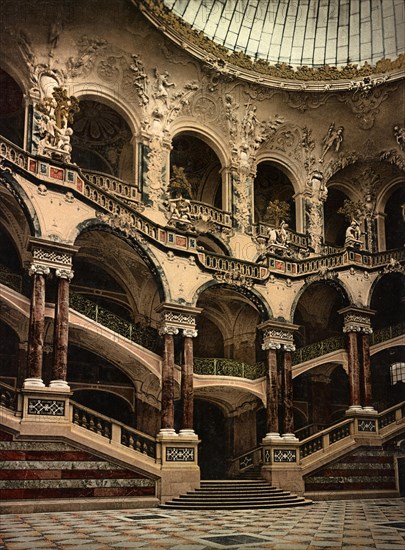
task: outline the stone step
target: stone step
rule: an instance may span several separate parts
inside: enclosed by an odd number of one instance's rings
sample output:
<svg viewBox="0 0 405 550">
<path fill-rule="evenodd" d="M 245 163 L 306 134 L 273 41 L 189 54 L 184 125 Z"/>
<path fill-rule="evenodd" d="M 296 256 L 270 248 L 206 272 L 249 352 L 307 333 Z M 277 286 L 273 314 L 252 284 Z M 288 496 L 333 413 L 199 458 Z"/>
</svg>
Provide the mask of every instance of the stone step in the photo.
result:
<svg viewBox="0 0 405 550">
<path fill-rule="evenodd" d="M 211 509 L 246 509 L 277 508 L 298 506 L 311 504 L 311 501 L 274 487 L 265 481 L 244 481 L 215 480 L 211 481 L 203 481 L 200 488 L 188 492 L 165 503 L 160 507 L 169 508 L 194 509 L 196 510 Z"/>
</svg>

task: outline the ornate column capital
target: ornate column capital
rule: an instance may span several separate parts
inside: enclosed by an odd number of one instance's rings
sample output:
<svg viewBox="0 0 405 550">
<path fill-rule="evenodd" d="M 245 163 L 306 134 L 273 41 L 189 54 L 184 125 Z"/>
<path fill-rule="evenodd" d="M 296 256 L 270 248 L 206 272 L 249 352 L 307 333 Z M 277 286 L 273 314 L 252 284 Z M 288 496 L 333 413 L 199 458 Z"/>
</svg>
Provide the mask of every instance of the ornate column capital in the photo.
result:
<svg viewBox="0 0 405 550">
<path fill-rule="evenodd" d="M 50 269 L 55 269 L 55 272 L 58 277 L 70 279 L 73 277 L 72 266 L 72 259 L 74 255 L 80 248 L 62 243 L 57 243 L 37 238 L 30 238 L 29 245 L 33 259 L 32 264 L 43 266 L 48 269 L 48 274 Z"/>
<path fill-rule="evenodd" d="M 73 278 L 74 277 L 74 273 L 72 270 L 68 269 L 56 269 L 55 272 L 56 277 L 60 278 L 61 279 L 66 279 L 70 282 Z"/>
<path fill-rule="evenodd" d="M 373 330 L 371 326 L 371 318 L 375 315 L 375 311 L 367 308 L 363 308 L 355 306 L 348 306 L 338 311 L 339 314 L 343 315 L 344 321 L 343 332 L 346 333 L 351 332 L 355 332 L 367 334 L 371 334 Z"/>
<path fill-rule="evenodd" d="M 33 274 L 42 275 L 49 275 L 50 273 L 50 268 L 47 266 L 42 264 L 36 263 L 32 263 L 29 267 L 28 271 L 29 275 L 35 275 Z"/>
<path fill-rule="evenodd" d="M 202 312 L 202 309 L 190 306 L 183 306 L 175 304 L 171 304 L 166 302 L 161 304 L 156 308 L 156 312 L 161 314 L 159 334 L 178 334 L 180 330 L 183 332 L 183 336 L 194 337 L 198 336 L 195 327 L 195 320 L 197 315 Z"/>
<path fill-rule="evenodd" d="M 298 330 L 299 326 L 291 323 L 272 320 L 268 320 L 258 326 L 258 327 L 263 333 L 263 339 L 262 348 L 263 350 L 274 349 L 282 349 L 285 351 L 295 351 L 295 348 L 293 336 L 294 332 Z"/>
</svg>

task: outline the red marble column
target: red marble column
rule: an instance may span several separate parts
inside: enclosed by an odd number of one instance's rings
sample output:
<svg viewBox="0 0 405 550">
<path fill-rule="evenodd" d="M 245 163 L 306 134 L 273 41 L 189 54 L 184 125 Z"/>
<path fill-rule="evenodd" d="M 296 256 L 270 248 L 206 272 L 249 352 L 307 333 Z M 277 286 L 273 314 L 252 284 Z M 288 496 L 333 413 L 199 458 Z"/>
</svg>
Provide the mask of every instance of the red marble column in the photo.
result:
<svg viewBox="0 0 405 550">
<path fill-rule="evenodd" d="M 283 367 L 283 383 L 284 387 L 283 404 L 284 411 L 283 426 L 283 434 L 294 434 L 293 406 L 293 394 L 292 371 L 292 353 L 288 350 L 284 350 Z"/>
<path fill-rule="evenodd" d="M 42 378 L 42 367 L 43 359 L 45 312 L 45 277 L 43 272 L 38 271 L 33 274 L 33 286 L 30 311 L 29 334 L 27 360 L 27 378 L 41 380 Z"/>
<path fill-rule="evenodd" d="M 194 397 L 193 386 L 193 340 L 191 336 L 183 336 L 183 359 L 181 383 L 182 418 L 182 430 L 193 430 L 193 401 Z"/>
<path fill-rule="evenodd" d="M 50 386 L 67 386 L 66 380 L 67 370 L 68 341 L 69 319 L 69 279 L 65 277 L 59 277 L 58 283 L 57 300 L 55 307 L 54 336 L 53 360 Z"/>
<path fill-rule="evenodd" d="M 360 384 L 360 373 L 359 358 L 357 340 L 357 333 L 352 331 L 351 331 L 347 333 L 348 335 L 348 362 L 349 380 L 350 402 L 350 407 L 361 407 Z"/>
<path fill-rule="evenodd" d="M 170 429 L 174 430 L 174 339 L 173 334 L 165 333 L 164 336 L 164 349 L 162 367 L 162 399 L 161 422 L 161 429 Z"/>
<path fill-rule="evenodd" d="M 370 353 L 370 338 L 368 333 L 364 333 L 361 335 L 362 345 L 362 368 L 363 390 L 363 400 L 364 398 L 363 407 L 372 407 L 372 387 L 371 376 Z"/>
<path fill-rule="evenodd" d="M 28 346 L 27 342 L 20 342 L 19 344 L 17 374 L 17 388 L 21 388 L 26 377 L 27 371 L 27 354 Z"/>
<path fill-rule="evenodd" d="M 279 398 L 279 389 L 277 367 L 277 354 L 276 349 L 267 349 L 267 374 L 266 379 L 267 421 L 267 433 L 279 434 L 279 420 L 278 416 Z"/>
</svg>

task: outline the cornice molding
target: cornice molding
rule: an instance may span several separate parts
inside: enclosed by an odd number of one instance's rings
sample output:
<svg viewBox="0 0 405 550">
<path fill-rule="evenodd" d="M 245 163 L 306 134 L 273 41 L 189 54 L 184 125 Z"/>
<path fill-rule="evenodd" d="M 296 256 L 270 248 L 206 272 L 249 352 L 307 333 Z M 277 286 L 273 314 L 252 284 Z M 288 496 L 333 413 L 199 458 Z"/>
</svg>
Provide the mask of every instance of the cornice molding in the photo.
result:
<svg viewBox="0 0 405 550">
<path fill-rule="evenodd" d="M 317 67 L 304 66 L 296 68 L 284 63 L 273 65 L 264 60 L 254 60 L 242 52 L 232 52 L 221 45 L 214 42 L 200 31 L 194 29 L 180 18 L 168 10 L 161 1 L 151 0 L 132 0 L 139 10 L 152 25 L 172 42 L 194 57 L 204 62 L 208 68 L 227 79 L 240 79 L 259 84 L 265 87 L 279 88 L 291 91 L 304 91 L 320 92 L 352 90 L 363 87 L 362 80 L 377 80 L 376 85 L 382 84 L 377 77 L 381 75 L 385 75 L 382 81 L 391 82 L 404 78 L 405 55 L 401 54 L 396 60 L 382 59 L 373 66 L 366 62 L 361 66 L 349 64 L 340 68 L 328 65 Z"/>
</svg>

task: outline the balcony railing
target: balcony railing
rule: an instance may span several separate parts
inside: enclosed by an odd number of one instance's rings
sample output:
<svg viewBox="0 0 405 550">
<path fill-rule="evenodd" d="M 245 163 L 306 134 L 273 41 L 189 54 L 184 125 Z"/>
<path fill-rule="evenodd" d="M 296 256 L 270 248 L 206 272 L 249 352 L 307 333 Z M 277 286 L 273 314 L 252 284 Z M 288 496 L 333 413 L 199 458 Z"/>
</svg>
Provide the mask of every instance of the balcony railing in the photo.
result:
<svg viewBox="0 0 405 550">
<path fill-rule="evenodd" d="M 266 372 L 264 363 L 260 362 L 254 364 L 250 364 L 232 359 L 220 358 L 200 358 L 194 357 L 194 373 L 202 375 L 229 376 L 239 377 L 254 380 L 265 376 Z"/>
<path fill-rule="evenodd" d="M 126 320 L 79 294 L 70 292 L 70 307 L 78 312 L 108 328 L 114 332 L 156 353 L 159 352 L 160 344 L 157 330 L 152 327 L 146 326 L 142 326 L 138 323 L 133 323 Z"/>
<path fill-rule="evenodd" d="M 340 336 L 332 337 L 297 349 L 293 354 L 293 365 L 299 364 L 307 361 L 313 359 L 317 358 L 337 350 L 341 350 L 345 349 L 345 344 L 343 335 Z"/>
<path fill-rule="evenodd" d="M 138 197 L 136 187 L 130 185 L 124 181 L 114 176 L 95 171 L 81 170 L 82 173 L 85 178 L 99 188 L 109 192 L 125 200 L 136 202 Z"/>
<path fill-rule="evenodd" d="M 231 214 L 222 210 L 198 201 L 192 200 L 190 202 L 192 216 L 203 221 L 212 222 L 221 226 L 229 228 L 232 226 Z"/>
</svg>

